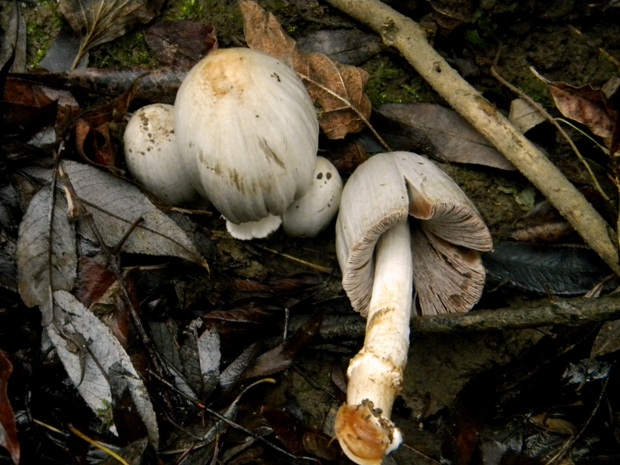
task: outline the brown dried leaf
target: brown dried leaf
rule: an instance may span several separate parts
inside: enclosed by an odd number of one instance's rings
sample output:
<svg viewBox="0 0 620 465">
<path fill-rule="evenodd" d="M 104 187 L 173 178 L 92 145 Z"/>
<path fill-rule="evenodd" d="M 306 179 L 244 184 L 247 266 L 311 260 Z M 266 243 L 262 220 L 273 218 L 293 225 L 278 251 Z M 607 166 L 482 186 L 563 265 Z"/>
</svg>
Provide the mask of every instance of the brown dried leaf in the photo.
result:
<svg viewBox="0 0 620 465">
<path fill-rule="evenodd" d="M 76 148 L 83 159 L 110 168 L 117 166 L 118 151 L 110 131 L 110 124 L 121 121 L 134 97 L 138 87 L 139 80 L 136 80 L 130 88 L 120 96 L 105 104 L 84 113 L 76 120 L 74 127 L 76 138 Z"/>
<path fill-rule="evenodd" d="M 617 111 L 613 107 L 603 92 L 598 89 L 594 89 L 591 85 L 587 85 L 580 87 L 574 87 L 564 83 L 558 82 L 552 82 L 549 88 L 557 108 L 565 117 L 571 119 L 587 126 L 590 131 L 603 139 L 608 148 L 611 146 L 612 140 L 619 116 Z"/>
<path fill-rule="evenodd" d="M 245 37 L 249 47 L 266 53 L 293 67 L 304 82 L 309 93 L 317 108 L 321 129 L 329 139 L 343 139 L 348 133 L 359 132 L 364 128 L 371 112 L 371 103 L 363 91 L 369 76 L 364 70 L 352 66 L 335 63 L 325 55 L 313 53 L 309 54 L 302 53 L 298 50 L 296 42 L 288 36 L 274 16 L 263 9 L 254 1 L 246 0 L 240 4 L 244 20 Z"/>
<path fill-rule="evenodd" d="M 0 350 L 0 446 L 7 450 L 10 454 L 14 464 L 18 464 L 20 460 L 20 444 L 17 434 L 17 430 L 15 422 L 15 417 L 7 394 L 9 378 L 13 370 L 13 366 L 5 353 Z"/>
</svg>

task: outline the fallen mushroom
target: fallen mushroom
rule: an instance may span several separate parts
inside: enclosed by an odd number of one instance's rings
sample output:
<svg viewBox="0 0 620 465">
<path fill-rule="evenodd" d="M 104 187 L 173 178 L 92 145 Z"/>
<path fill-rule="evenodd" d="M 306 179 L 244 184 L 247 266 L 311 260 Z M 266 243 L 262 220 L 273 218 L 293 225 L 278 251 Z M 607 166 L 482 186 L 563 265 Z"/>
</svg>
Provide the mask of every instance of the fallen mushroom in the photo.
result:
<svg viewBox="0 0 620 465">
<path fill-rule="evenodd" d="M 187 180 L 186 174 L 180 163 L 180 158 L 177 149 L 173 122 L 174 118 L 172 105 L 158 103 L 142 107 L 132 114 L 124 133 L 124 148 L 126 164 L 130 172 L 146 189 L 172 205 L 182 205 L 190 202 L 197 198 L 198 194 L 191 184 Z"/>
<path fill-rule="evenodd" d="M 292 203 L 282 215 L 282 226 L 285 233 L 293 237 L 314 237 L 327 227 L 338 211 L 343 185 L 342 180 L 335 166 L 324 157 L 318 156 L 316 160 L 316 166 L 311 186 L 304 196 Z"/>
<path fill-rule="evenodd" d="M 336 228 L 336 250 L 343 277 L 343 286 L 354 308 L 367 318 L 366 334 L 363 348 L 351 361 L 348 370 L 347 402 L 339 409 L 335 427 L 337 437 L 346 455 L 360 465 L 378 465 L 386 454 L 398 447 L 401 440 L 400 432 L 390 419 L 393 402 L 401 390 L 409 343 L 409 323 L 413 305 L 421 314 L 468 311 L 478 300 L 483 290 L 485 273 L 478 252 L 492 249 L 491 235 L 475 207 L 454 181 L 429 160 L 411 152 L 393 152 L 375 155 L 358 167 L 344 187 Z M 412 302 L 413 282 L 417 295 L 417 303 Z"/>
<path fill-rule="evenodd" d="M 239 239 L 264 237 L 279 227 L 282 214 L 291 203 L 304 195 L 310 186 L 315 167 L 319 128 L 315 108 L 301 81 L 291 68 L 274 58 L 253 50 L 240 48 L 214 50 L 191 69 L 179 89 L 175 103 L 175 131 L 184 166 L 196 189 L 204 191 L 207 197 L 226 219 L 229 232 Z"/>
</svg>

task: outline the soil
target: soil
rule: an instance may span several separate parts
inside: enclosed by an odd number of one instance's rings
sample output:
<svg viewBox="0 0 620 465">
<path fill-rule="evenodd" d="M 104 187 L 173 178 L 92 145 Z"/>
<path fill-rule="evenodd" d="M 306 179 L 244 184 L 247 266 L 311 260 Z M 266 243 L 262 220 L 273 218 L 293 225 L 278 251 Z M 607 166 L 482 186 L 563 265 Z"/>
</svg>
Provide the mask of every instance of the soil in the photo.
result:
<svg viewBox="0 0 620 465">
<path fill-rule="evenodd" d="M 615 366 L 618 356 L 613 350 L 597 358 L 589 353 L 600 327 L 591 325 L 574 328 L 548 327 L 478 333 L 413 334 L 403 391 L 392 416 L 403 432 L 406 444 L 385 460 L 385 464 L 616 463 L 620 453 Z M 262 353 L 280 343 L 287 322 L 289 335 L 297 328 L 308 330 L 306 323 L 317 312 L 325 314 L 322 330 L 307 341 L 298 333 L 292 337 L 303 342 L 304 349 L 293 353 L 290 367 L 270 373 L 276 384 L 258 386 L 244 396 L 238 421 L 249 428 L 269 426 L 277 432 L 266 437 L 293 454 L 317 457 L 324 463 L 347 463 L 330 441 L 335 412 L 343 401 L 346 365 L 362 344 L 364 321 L 352 312 L 342 290 L 331 229 L 312 240 L 287 239 L 281 232 L 265 240 L 242 244 L 227 237 L 223 220 L 215 215 L 198 219 L 207 248 L 212 272 L 209 276 L 187 264 L 174 264 L 172 282 L 170 272 L 146 272 L 135 280 L 146 318 L 171 319 L 183 324 L 217 311 L 246 309 L 250 315 L 269 313 L 261 323 L 242 322 L 240 312 L 223 321 L 211 320 L 222 331 L 224 363 L 228 363 L 253 342 L 259 341 Z M 497 107 L 507 114 L 514 95 L 489 74 L 490 65 L 495 62 L 502 76 L 557 116 L 545 84 L 530 71 L 531 66 L 548 80 L 601 88 L 620 72 L 620 9 L 615 4 L 572 1 L 528 2 L 483 0 L 479 2 L 457 1 L 414 1 L 389 3 L 426 27 L 437 50 Z M 40 353 L 38 315 L 20 304 L 14 293 L 4 290 L 0 312 L 0 348 L 9 353 L 16 369 L 9 385 L 13 409 L 23 417 L 22 436 L 24 463 L 84 463 L 85 446 L 63 438 L 59 447 L 43 436 L 52 435 L 27 420 L 31 415 L 52 425 L 78 423 L 95 436 L 97 422 L 83 405 L 72 414 L 67 408 L 81 400 L 68 385 L 58 360 Z M 476 204 L 497 242 L 508 238 L 515 222 L 543 198 L 520 174 L 471 165 L 440 163 Z M 370 73 L 368 92 L 373 105 L 418 101 L 444 103 L 395 51 L 383 48 L 359 65 Z M 343 28 L 369 31 L 325 3 L 311 0 L 264 1 L 260 4 L 275 14 L 292 37 L 299 40 L 311 32 Z M 162 18 L 203 20 L 215 25 L 220 46 L 243 44 L 241 22 L 234 4 L 227 0 L 201 2 L 181 0 L 169 2 Z M 222 438 L 220 463 L 292 463 L 292 459 L 258 442 L 242 444 L 247 436 L 232 428 Z M 141 52 L 144 43 L 139 31 L 91 52 L 91 66 L 110 67 L 150 63 Z M 476 310 L 531 305 L 554 298 L 490 284 Z M 544 124 L 528 134 L 571 174 L 583 171 L 550 125 Z M 47 48 L 37 17 L 59 18 L 52 1 L 24 7 L 33 39 L 29 42 L 28 63 L 36 63 Z M 607 159 L 585 135 L 569 130 L 587 157 L 606 167 Z M 171 418 L 163 429 L 162 450 L 181 447 Z M 312 276 L 312 287 L 294 286 L 290 293 L 281 286 L 285 279 Z M 198 409 L 184 404 L 183 420 L 199 432 Z M 284 418 L 297 421 L 303 435 L 286 431 Z M 231 395 L 205 401 L 219 408 L 231 402 Z M 579 386 L 570 379 L 583 371 L 590 373 Z M 275 420 L 260 413 L 269 408 L 283 414 Z M 346 143 L 325 143 L 331 150 L 342 150 Z M 292 442 L 300 437 L 307 442 L 294 448 Z M 0 451 L 0 465 L 10 461 Z M 174 463 L 170 456 L 162 456 L 163 463 Z M 56 32 L 59 22 L 47 21 Z M 195 454 L 188 463 L 200 463 Z M 258 283 L 274 287 L 266 291 Z"/>
</svg>

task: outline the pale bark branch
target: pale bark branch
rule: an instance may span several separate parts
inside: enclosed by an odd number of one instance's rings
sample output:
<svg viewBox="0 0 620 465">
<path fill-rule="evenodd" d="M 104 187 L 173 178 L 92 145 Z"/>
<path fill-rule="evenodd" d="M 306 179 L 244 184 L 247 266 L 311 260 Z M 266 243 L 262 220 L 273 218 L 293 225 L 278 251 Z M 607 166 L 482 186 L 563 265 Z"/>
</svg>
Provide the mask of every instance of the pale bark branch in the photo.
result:
<svg viewBox="0 0 620 465">
<path fill-rule="evenodd" d="M 326 0 L 332 5 L 379 33 L 386 45 L 396 48 L 413 67 L 446 101 L 496 147 L 551 203 L 569 222 L 585 241 L 610 267 L 616 274 L 620 275 L 620 266 L 615 233 L 593 207 L 548 159 L 486 99 L 460 76 L 430 45 L 423 30 L 418 24 L 377 0 Z"/>
</svg>

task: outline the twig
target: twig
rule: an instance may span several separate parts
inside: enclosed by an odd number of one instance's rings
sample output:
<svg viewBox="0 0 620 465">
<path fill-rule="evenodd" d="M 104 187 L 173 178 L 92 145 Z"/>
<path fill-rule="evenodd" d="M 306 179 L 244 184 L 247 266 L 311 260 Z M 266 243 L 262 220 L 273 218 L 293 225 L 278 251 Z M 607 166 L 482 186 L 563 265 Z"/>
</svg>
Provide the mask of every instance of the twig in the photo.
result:
<svg viewBox="0 0 620 465">
<path fill-rule="evenodd" d="M 587 299 L 581 298 L 553 300 L 547 303 L 537 301 L 528 306 L 490 310 L 482 310 L 460 314 L 439 315 L 424 317 L 413 317 L 412 322 L 412 332 L 424 334 L 433 333 L 448 333 L 460 331 L 487 331 L 530 328 L 548 326 L 581 326 L 620 318 L 620 298 L 614 296 L 596 299 Z"/>
<path fill-rule="evenodd" d="M 329 3 L 378 32 L 386 45 L 395 47 L 426 81 L 459 113 L 496 147 L 507 159 L 513 163 L 570 223 L 588 244 L 610 267 L 616 274 L 620 275 L 620 266 L 615 233 L 596 210 L 546 157 L 487 100 L 458 74 L 428 43 L 424 30 L 416 23 L 378 0 L 328 0 Z"/>
</svg>

